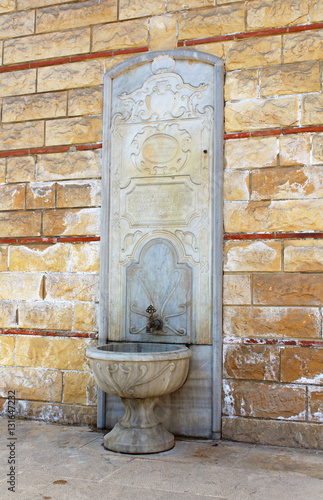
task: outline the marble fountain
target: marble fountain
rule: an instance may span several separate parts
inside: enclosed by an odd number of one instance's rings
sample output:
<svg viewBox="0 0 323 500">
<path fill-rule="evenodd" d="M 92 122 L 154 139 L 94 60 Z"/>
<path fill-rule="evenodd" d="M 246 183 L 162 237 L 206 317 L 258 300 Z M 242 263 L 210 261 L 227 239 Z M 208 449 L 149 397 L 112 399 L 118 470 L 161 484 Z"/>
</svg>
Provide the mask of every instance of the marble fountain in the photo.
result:
<svg viewBox="0 0 323 500">
<path fill-rule="evenodd" d="M 129 453 L 149 453 L 167 450 L 175 444 L 173 434 L 188 436 L 220 438 L 221 432 L 222 244 L 222 208 L 223 64 L 220 58 L 192 50 L 144 53 L 119 65 L 105 75 L 101 237 L 100 345 L 88 349 L 87 354 L 99 388 L 98 428 L 113 428 L 104 438 L 104 446 L 111 450 Z"/>
</svg>

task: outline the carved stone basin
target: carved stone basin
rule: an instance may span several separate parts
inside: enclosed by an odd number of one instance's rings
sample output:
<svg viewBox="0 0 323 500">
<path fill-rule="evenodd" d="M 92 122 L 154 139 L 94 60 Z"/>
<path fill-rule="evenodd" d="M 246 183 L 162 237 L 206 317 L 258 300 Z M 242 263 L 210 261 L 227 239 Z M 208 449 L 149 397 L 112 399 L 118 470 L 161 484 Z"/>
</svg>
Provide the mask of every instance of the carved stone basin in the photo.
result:
<svg viewBox="0 0 323 500">
<path fill-rule="evenodd" d="M 174 446 L 174 436 L 165 429 L 154 413 L 154 408 L 159 397 L 175 392 L 183 385 L 187 377 L 191 352 L 187 347 L 179 345 L 148 343 L 138 343 L 116 342 L 89 348 L 86 353 L 91 365 L 98 386 L 106 393 L 119 396 L 125 407 L 125 414 L 108 434 L 104 438 L 104 446 L 109 450 L 134 454 L 166 451 Z"/>
</svg>

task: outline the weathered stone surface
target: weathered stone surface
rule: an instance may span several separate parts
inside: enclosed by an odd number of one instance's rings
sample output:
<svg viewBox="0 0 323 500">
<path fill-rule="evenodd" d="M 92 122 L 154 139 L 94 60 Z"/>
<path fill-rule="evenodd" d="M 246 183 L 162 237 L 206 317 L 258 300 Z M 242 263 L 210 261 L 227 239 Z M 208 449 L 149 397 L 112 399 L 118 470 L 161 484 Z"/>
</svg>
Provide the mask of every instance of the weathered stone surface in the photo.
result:
<svg viewBox="0 0 323 500">
<path fill-rule="evenodd" d="M 318 60 L 322 59 L 323 55 L 323 30 L 317 30 L 315 31 L 311 31 L 310 35 L 307 31 L 299 33 L 283 35 L 283 59 L 285 64 L 296 62 Z"/>
<path fill-rule="evenodd" d="M 258 95 L 258 70 L 254 69 L 249 70 L 233 71 L 226 73 L 225 86 L 225 101 L 247 99 L 252 98 L 256 98 Z"/>
<path fill-rule="evenodd" d="M 38 182 L 27 185 L 26 192 L 26 209 L 32 209 L 51 208 L 55 206 L 55 183 L 42 183 Z"/>
<path fill-rule="evenodd" d="M 8 233 L 11 237 L 30 236 L 39 236 L 41 228 L 41 214 L 39 213 L 28 211 L 12 212 L 0 212 L 0 237 L 8 237 Z"/>
<path fill-rule="evenodd" d="M 177 48 L 177 16 L 174 14 L 164 14 L 166 15 L 155 16 L 150 19 L 150 25 L 149 30 L 150 34 L 149 41 L 149 46 L 150 50 L 166 50 L 173 49 Z"/>
<path fill-rule="evenodd" d="M 92 243 L 76 244 L 72 245 L 71 262 L 71 271 L 95 272 L 99 272 L 99 254 L 100 248 L 99 243 L 95 242 L 90 242 Z"/>
<path fill-rule="evenodd" d="M 120 0 L 119 5 L 119 19 L 122 20 L 148 16 L 153 16 L 164 13 L 165 8 L 165 4 L 164 0 L 155 0 L 152 2 L 141 3 L 143 2 L 139 0 Z"/>
<path fill-rule="evenodd" d="M 323 197 L 323 167 L 289 167 L 277 169 L 264 169 L 260 171 L 252 172 L 251 183 L 251 199 L 255 200 L 276 199 L 289 199 L 318 198 Z"/>
<path fill-rule="evenodd" d="M 29 182 L 35 180 L 35 157 L 31 156 L 24 156 L 20 157 L 19 156 L 15 157 L 7 158 L 7 182 Z"/>
<path fill-rule="evenodd" d="M 6 335 L 7 336 L 0 336 L 0 360 L 1 358 L 0 364 L 3 365 L 10 366 L 14 366 L 15 364 L 15 337 Z"/>
<path fill-rule="evenodd" d="M 264 138 L 253 138 L 234 140 L 229 140 L 225 141 L 225 157 L 226 169 L 248 169 L 268 167 L 277 165 L 277 141 L 276 137 L 268 137 Z"/>
<path fill-rule="evenodd" d="M 226 66 L 227 70 L 231 70 L 247 68 L 259 67 L 281 63 L 281 36 L 270 36 L 272 37 L 267 37 L 244 39 L 237 41 L 229 42 L 226 58 Z"/>
<path fill-rule="evenodd" d="M 1 158 L 0 161 L 0 183 L 5 183 L 6 181 L 6 160 L 5 158 Z"/>
<path fill-rule="evenodd" d="M 322 116 L 323 102 L 323 94 L 314 94 L 303 97 L 302 106 L 302 125 L 311 125 L 322 124 L 323 120 Z M 323 42 L 323 37 L 322 40 Z"/>
<path fill-rule="evenodd" d="M 8 185 L 0 185 L 0 210 L 17 210 L 25 208 L 25 184 L 10 184 Z"/>
<path fill-rule="evenodd" d="M 215 4 L 215 0 L 189 0 L 189 2 L 188 2 L 184 0 L 168 0 L 167 5 L 167 11 L 171 11 L 184 10 L 196 8 L 214 6 Z M 216 2 L 219 3 L 223 3 L 221 2 Z"/>
<path fill-rule="evenodd" d="M 95 405 L 97 401 L 97 391 L 93 375 L 89 373 L 75 372 L 67 372 L 64 377 L 63 403 L 67 403 L 89 405 Z"/>
<path fill-rule="evenodd" d="M 21 302 L 18 307 L 19 315 L 19 327 L 24 328 L 62 330 L 72 330 L 72 304 L 66 303 L 56 303 L 41 301 L 43 302 L 33 302 Z"/>
<path fill-rule="evenodd" d="M 179 40 L 209 37 L 230 33 L 234 33 L 244 31 L 244 8 L 243 4 L 235 4 L 202 10 L 179 12 Z"/>
<path fill-rule="evenodd" d="M 229 336 L 275 338 L 320 338 L 321 334 L 320 317 L 319 310 L 315 308 L 297 307 L 270 307 L 224 306 L 224 333 Z"/>
<path fill-rule="evenodd" d="M 4 272 L 0 274 L 0 299 L 27 300 L 37 300 L 42 299 L 42 284 L 43 276 L 39 273 L 23 273 L 23 274 L 15 272 Z"/>
<path fill-rule="evenodd" d="M 0 9 L 0 13 L 9 12 L 14 11 L 16 7 L 16 3 L 15 0 L 2 0 L 1 2 Z"/>
<path fill-rule="evenodd" d="M 319 305 L 323 305 L 323 275 L 313 274 L 263 274 L 254 276 L 253 287 L 253 298 L 254 304 L 271 305 L 288 305 L 301 306 L 306 305 L 310 306 Z"/>
<path fill-rule="evenodd" d="M 225 202 L 224 213 L 225 231 L 235 233 L 246 232 L 285 231 L 322 231 L 323 227 L 323 201 L 319 200 L 298 200 L 294 201 L 274 201 L 252 202 L 250 203 L 242 201 L 238 202 Z"/>
<path fill-rule="evenodd" d="M 71 249 L 71 245 L 66 243 L 58 243 L 54 245 L 27 245 L 11 246 L 10 253 L 9 271 L 38 271 L 63 272 L 69 270 L 69 258 Z"/>
<path fill-rule="evenodd" d="M 227 271 L 279 271 L 281 268 L 281 243 L 277 241 L 237 241 L 239 242 L 231 241 L 225 243 L 224 251 L 225 255 L 224 270 Z"/>
<path fill-rule="evenodd" d="M 38 33 L 90 26 L 91 25 L 109 22 L 117 20 L 117 3 L 113 0 L 107 0 L 103 2 L 96 0 L 87 0 L 89 1 L 81 2 L 69 3 L 65 5 L 50 7 L 37 10 L 36 17 L 36 32 Z"/>
<path fill-rule="evenodd" d="M 309 405 L 309 421 L 323 423 L 323 387 L 308 387 Z"/>
<path fill-rule="evenodd" d="M 148 21 L 139 19 L 137 20 L 132 20 L 121 23 L 113 23 L 100 26 L 95 26 L 93 30 L 92 49 L 94 52 L 104 50 L 108 50 L 123 49 L 135 47 L 143 47 L 148 45 Z"/>
<path fill-rule="evenodd" d="M 17 401 L 16 414 L 18 417 L 27 418 L 33 420 L 42 420 L 48 422 L 68 424 L 75 425 L 73 424 L 82 425 L 96 425 L 97 421 L 97 408 L 92 406 L 72 405 L 56 403 L 48 403 L 33 401 L 19 400 L 21 401 Z"/>
<path fill-rule="evenodd" d="M 46 145 L 48 146 L 52 145 L 71 144 L 99 142 L 102 141 L 102 118 L 97 116 L 93 117 L 81 117 L 52 120 L 48 121 L 46 127 Z"/>
<path fill-rule="evenodd" d="M 0 394 L 5 397 L 7 397 L 8 391 L 14 387 L 15 391 L 15 395 L 17 399 L 22 399 L 48 401 L 61 401 L 62 385 L 62 373 L 54 370 L 40 370 L 28 368 L 20 368 L 15 367 L 11 368 L 0 368 L 0 376 L 2 383 L 1 382 Z"/>
<path fill-rule="evenodd" d="M 101 114 L 103 109 L 103 95 L 102 88 L 88 88 L 84 89 L 78 89 L 69 91 L 68 106 L 68 112 L 69 116 L 86 115 L 97 114 Z"/>
<path fill-rule="evenodd" d="M 305 420 L 306 394 L 306 388 L 288 385 L 269 384 L 252 382 L 223 380 L 224 403 L 223 414 L 231 416 L 240 416 L 260 418 L 275 418 L 299 420 Z"/>
<path fill-rule="evenodd" d="M 233 201 L 234 200 L 249 200 L 249 172 L 241 171 L 235 172 L 229 171 L 224 172 L 224 199 Z"/>
<path fill-rule="evenodd" d="M 0 271 L 7 271 L 8 269 L 8 246 L 0 246 Z"/>
<path fill-rule="evenodd" d="M 0 17 L 0 39 L 4 39 L 16 37 L 33 34 L 34 32 L 34 14 L 33 10 L 28 12 L 20 12 L 8 14 L 4 15 Z"/>
<path fill-rule="evenodd" d="M 43 232 L 45 236 L 62 235 L 69 236 L 73 235 L 77 236 L 90 235 L 97 235 L 100 233 L 99 224 L 100 214 L 99 209 L 93 208 L 86 208 L 86 209 L 54 210 L 43 213 Z"/>
<path fill-rule="evenodd" d="M 294 126 L 298 124 L 298 97 L 282 97 L 284 98 L 262 99 L 256 99 L 244 101 L 227 103 L 225 109 L 225 125 L 228 132 L 247 130 L 267 129 L 288 126 Z"/>
<path fill-rule="evenodd" d="M 313 156 L 312 160 L 314 164 L 319 163 L 323 163 L 323 134 L 317 134 L 313 136 L 312 147 L 312 154 Z"/>
<path fill-rule="evenodd" d="M 311 23 L 319 22 L 322 21 L 323 17 L 323 5 L 321 1 L 322 0 L 310 0 L 310 19 Z"/>
<path fill-rule="evenodd" d="M 48 6 L 53 4 L 57 4 L 66 3 L 66 0 L 17 0 L 17 10 L 23 10 L 31 8 L 36 8 Z M 74 1 L 78 1 L 76 0 L 71 0 Z"/>
<path fill-rule="evenodd" d="M 67 93 L 47 93 L 45 94 L 37 94 L 28 96 L 7 98 L 3 100 L 3 107 L 2 118 L 3 122 L 10 122 L 48 118 L 53 118 L 61 116 L 66 116 L 67 102 Z"/>
<path fill-rule="evenodd" d="M 0 129 L 0 150 L 8 150 L 25 148 L 30 147 L 42 147 L 44 144 L 44 122 L 32 121 L 31 122 L 7 124 L 2 125 Z"/>
<path fill-rule="evenodd" d="M 295 134 L 297 135 L 283 136 L 279 137 L 279 152 L 280 164 L 281 166 L 292 165 L 301 165 L 310 163 L 310 134 Z"/>
<path fill-rule="evenodd" d="M 17 308 L 16 303 L 8 301 L 5 301 L 1 300 L 0 303 L 0 327 L 3 328 L 8 328 L 17 326 L 16 316 L 16 312 Z"/>
<path fill-rule="evenodd" d="M 100 149 L 95 151 L 81 151 L 61 153 L 43 154 L 38 156 L 37 181 L 45 181 L 67 179 L 88 178 L 99 177 L 101 172 L 101 153 Z"/>
<path fill-rule="evenodd" d="M 99 280 L 97 274 L 77 273 L 78 274 L 70 273 L 57 273 L 46 276 L 45 287 L 45 298 L 48 300 L 60 300 L 69 301 L 73 300 L 86 301 L 98 301 L 98 290 Z"/>
<path fill-rule="evenodd" d="M 226 61 L 226 55 L 228 51 L 232 44 L 232 42 L 230 41 L 223 41 L 221 42 L 209 43 L 193 45 L 188 47 L 190 50 L 190 48 L 211 54 L 221 58 Z M 231 69 L 235 69 L 237 68 L 233 68 Z"/>
<path fill-rule="evenodd" d="M 285 347 L 281 352 L 281 382 L 294 382 L 302 384 L 323 384 L 323 349 L 317 348 L 311 348 Z"/>
<path fill-rule="evenodd" d="M 295 422 L 277 421 L 251 419 L 235 417 L 222 417 L 222 438 L 237 441 L 278 446 L 299 447 L 317 449 L 322 449 L 323 445 L 322 428 L 316 424 Z"/>
<path fill-rule="evenodd" d="M 79 180 L 77 181 L 69 181 L 57 183 L 57 208 L 74 207 L 79 207 L 96 206 L 100 205 L 101 183 L 99 180 L 90 180 L 86 181 Z"/>
<path fill-rule="evenodd" d="M 223 352 L 223 378 L 279 381 L 279 367 L 280 363 L 279 356 L 279 348 L 270 346 L 265 346 L 259 345 L 255 346 L 247 345 L 224 345 Z"/>
<path fill-rule="evenodd" d="M 313 92 L 320 91 L 320 71 L 318 62 L 309 62 L 305 63 L 285 65 L 262 68 L 260 71 L 260 97 L 277 95 L 292 94 L 306 92 Z"/>
<path fill-rule="evenodd" d="M 96 304 L 83 302 L 84 303 L 75 303 L 74 307 L 73 326 L 73 330 L 84 332 L 98 332 L 98 313 Z"/>
<path fill-rule="evenodd" d="M 246 21 L 248 30 L 253 30 L 278 27 L 282 26 L 307 23 L 308 21 L 308 13 L 309 9 L 308 4 L 308 0 L 290 0 L 287 2 L 283 2 L 280 0 L 256 0 L 248 4 Z"/>
<path fill-rule="evenodd" d="M 22 336 L 17 336 L 17 351 L 16 357 L 18 366 L 50 368 L 68 370 L 90 370 L 85 356 L 86 348 L 93 345 L 93 340 L 86 339 L 64 338 L 60 337 Z"/>
<path fill-rule="evenodd" d="M 100 59 L 98 60 L 92 60 L 70 63 L 62 65 L 46 67 L 38 69 L 37 88 L 39 92 L 70 89 L 72 88 L 83 87 L 97 86 L 102 84 L 104 69 L 104 61 Z"/>
<path fill-rule="evenodd" d="M 90 28 L 83 28 L 85 29 L 72 30 L 61 32 L 37 35 L 11 39 L 4 42 L 4 64 L 12 64 L 32 60 L 46 59 L 52 57 L 58 57 L 82 53 L 86 53 L 90 51 Z"/>
<path fill-rule="evenodd" d="M 323 240 L 321 239 L 315 240 L 311 239 L 309 240 L 294 240 L 285 242 L 284 259 L 284 267 L 285 271 L 290 272 L 300 271 L 301 272 L 323 272 Z"/>
</svg>

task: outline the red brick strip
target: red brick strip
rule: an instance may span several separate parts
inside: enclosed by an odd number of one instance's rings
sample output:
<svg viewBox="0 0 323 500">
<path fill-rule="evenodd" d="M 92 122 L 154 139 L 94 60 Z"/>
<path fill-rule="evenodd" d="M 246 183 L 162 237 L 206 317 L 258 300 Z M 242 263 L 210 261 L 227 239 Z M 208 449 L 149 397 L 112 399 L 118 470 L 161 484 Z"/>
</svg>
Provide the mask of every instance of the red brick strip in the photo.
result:
<svg viewBox="0 0 323 500">
<path fill-rule="evenodd" d="M 296 340 L 278 339 L 257 339 L 247 338 L 249 339 L 244 339 L 243 342 L 245 344 L 253 344 L 272 345 L 297 345 L 297 341 Z"/>
<path fill-rule="evenodd" d="M 2 331 L 3 334 L 12 335 L 26 335 L 43 336 L 47 336 L 80 338 L 98 338 L 98 333 L 80 332 L 54 331 L 40 330 L 34 330 L 12 329 L 7 329 Z"/>
<path fill-rule="evenodd" d="M 250 234 L 246 233 L 232 234 L 224 234 L 224 240 L 252 240 L 259 239 L 257 240 L 272 239 L 316 239 L 323 238 L 323 232 L 306 233 L 302 233 L 294 232 L 296 233 L 289 232 L 291 233 L 254 233 Z"/>
<path fill-rule="evenodd" d="M 0 238 L 0 244 L 11 244 L 9 243 L 18 244 L 50 244 L 50 243 L 54 244 L 60 242 L 70 243 L 71 242 L 85 242 L 100 241 L 100 236 L 81 236 L 69 237 L 57 236 L 55 237 L 35 237 L 27 238 L 29 237 L 18 238 L 20 237 L 14 238 Z"/>
<path fill-rule="evenodd" d="M 316 340 L 314 341 L 299 341 L 299 345 L 305 347 L 315 347 L 315 346 L 319 347 L 323 347 L 323 340 Z"/>
</svg>

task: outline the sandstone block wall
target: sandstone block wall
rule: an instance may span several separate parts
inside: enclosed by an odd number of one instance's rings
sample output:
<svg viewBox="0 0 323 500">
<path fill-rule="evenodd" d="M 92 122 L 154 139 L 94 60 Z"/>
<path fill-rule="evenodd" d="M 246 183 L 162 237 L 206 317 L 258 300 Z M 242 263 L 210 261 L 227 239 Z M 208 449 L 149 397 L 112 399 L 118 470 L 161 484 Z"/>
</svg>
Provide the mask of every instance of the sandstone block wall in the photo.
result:
<svg viewBox="0 0 323 500">
<path fill-rule="evenodd" d="M 155 0 L 144 3 L 137 0 L 72 1 L 58 0 L 4 0 L 0 2 L 0 306 L 1 404 L 4 412 L 7 389 L 16 388 L 19 415 L 61 422 L 95 422 L 96 404 L 94 382 L 84 356 L 85 347 L 96 342 L 98 323 L 99 216 L 102 131 L 102 78 L 105 71 L 139 52 L 186 47 L 208 52 L 224 59 L 226 72 L 225 87 L 224 299 L 223 430 L 225 438 L 245 441 L 313 447 L 323 446 L 322 338 L 323 274 L 323 96 L 322 92 L 323 56 L 323 4 L 318 0 L 186 0 Z"/>
</svg>

